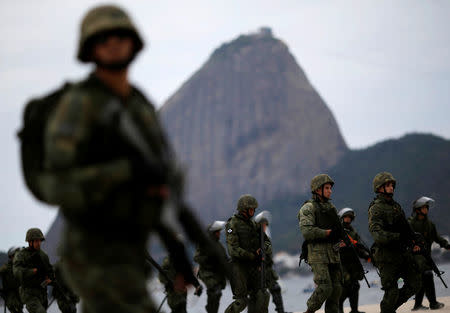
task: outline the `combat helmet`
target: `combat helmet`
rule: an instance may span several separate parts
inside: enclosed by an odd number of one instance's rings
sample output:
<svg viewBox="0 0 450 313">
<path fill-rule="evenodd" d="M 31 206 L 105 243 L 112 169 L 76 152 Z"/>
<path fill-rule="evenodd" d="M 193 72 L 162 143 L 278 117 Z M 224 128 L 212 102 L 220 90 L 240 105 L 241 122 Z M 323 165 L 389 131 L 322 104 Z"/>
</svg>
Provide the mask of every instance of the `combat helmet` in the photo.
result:
<svg viewBox="0 0 450 313">
<path fill-rule="evenodd" d="M 211 233 L 215 233 L 214 232 L 223 230 L 225 226 L 226 222 L 224 221 L 214 221 L 213 223 L 208 226 L 207 231 Z"/>
<path fill-rule="evenodd" d="M 394 188 L 396 187 L 396 181 L 392 174 L 388 172 L 381 172 L 377 174 L 376 175 L 373 180 L 373 189 L 376 194 L 378 190 L 378 189 L 388 182 L 393 182 Z"/>
<path fill-rule="evenodd" d="M 111 5 L 102 5 L 92 9 L 84 16 L 81 26 L 77 58 L 82 62 L 90 62 L 92 44 L 95 37 L 102 33 L 114 30 L 123 30 L 128 32 L 134 41 L 134 56 L 143 48 L 143 41 L 137 29 L 125 11 L 117 6 Z"/>
<path fill-rule="evenodd" d="M 258 203 L 256 199 L 252 196 L 249 194 L 243 194 L 239 199 L 237 205 L 237 210 L 239 211 L 243 211 L 247 210 L 251 208 L 255 209 L 258 207 Z"/>
<path fill-rule="evenodd" d="M 332 185 L 333 187 L 334 183 L 334 182 L 329 175 L 325 174 L 319 174 L 312 178 L 311 183 L 311 192 L 314 193 L 317 189 L 321 188 L 324 184 L 328 183 Z"/>
<path fill-rule="evenodd" d="M 30 228 L 27 232 L 25 241 L 28 242 L 35 240 L 39 240 L 44 241 L 45 239 L 45 238 L 42 232 L 39 228 Z"/>
<path fill-rule="evenodd" d="M 8 258 L 10 258 L 11 259 L 17 251 L 18 250 L 21 248 L 15 246 L 11 247 L 10 250 L 9 248 L 7 252 Z"/>
<path fill-rule="evenodd" d="M 338 216 L 339 216 L 341 220 L 346 216 L 350 216 L 352 219 L 353 220 L 355 219 L 356 215 L 353 209 L 349 208 L 343 208 L 338 212 Z"/>
<path fill-rule="evenodd" d="M 429 208 L 434 204 L 435 200 L 431 198 L 423 196 L 417 199 L 413 202 L 413 210 L 419 209 L 424 206 L 426 205 Z"/>
</svg>

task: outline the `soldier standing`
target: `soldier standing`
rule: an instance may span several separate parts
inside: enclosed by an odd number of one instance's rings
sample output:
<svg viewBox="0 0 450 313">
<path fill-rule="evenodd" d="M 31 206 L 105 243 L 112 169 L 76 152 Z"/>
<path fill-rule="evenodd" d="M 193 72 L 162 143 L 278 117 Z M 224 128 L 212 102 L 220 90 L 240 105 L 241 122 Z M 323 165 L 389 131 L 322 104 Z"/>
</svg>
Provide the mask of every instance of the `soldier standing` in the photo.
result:
<svg viewBox="0 0 450 313">
<path fill-rule="evenodd" d="M 261 286 L 261 268 L 262 256 L 260 244 L 260 235 L 259 230 L 255 222 L 252 218 L 258 205 L 256 199 L 248 193 L 240 197 L 237 204 L 237 209 L 238 213 L 233 215 L 227 222 L 226 227 L 226 237 L 228 252 L 232 261 L 232 278 L 231 283 L 234 301 L 226 308 L 226 313 L 237 313 L 242 312 L 248 306 L 248 313 L 268 313 L 268 307 L 269 295 L 263 286 Z"/>
<path fill-rule="evenodd" d="M 187 297 L 187 290 L 186 286 L 182 286 L 181 289 L 175 288 L 177 287 L 175 282 L 177 274 L 177 271 L 174 266 L 169 256 L 164 258 L 161 267 L 165 274 L 160 273 L 158 277 L 160 281 L 165 287 L 165 292 L 167 296 L 167 301 L 172 313 L 186 313 Z"/>
<path fill-rule="evenodd" d="M 317 286 L 307 302 L 307 309 L 306 313 L 312 313 L 320 309 L 320 308 L 325 301 L 325 313 L 338 313 L 339 309 L 339 300 L 342 288 L 342 273 L 340 261 L 339 250 L 340 235 L 338 231 L 341 227 L 335 206 L 329 201 L 332 193 L 332 188 L 334 184 L 333 180 L 327 174 L 320 174 L 311 179 L 311 185 L 312 199 L 306 201 L 300 209 L 297 215 L 301 232 L 307 244 L 307 262 L 311 266 L 314 276 L 314 281 Z"/>
<path fill-rule="evenodd" d="M 47 291 L 47 285 L 51 283 L 54 278 L 53 269 L 45 252 L 41 250 L 41 242 L 45 240 L 43 233 L 39 228 L 30 228 L 26 234 L 26 240 L 29 246 L 16 252 L 13 263 L 13 273 L 20 283 L 19 292 L 21 300 L 25 305 L 29 313 L 45 313 L 48 306 Z"/>
<path fill-rule="evenodd" d="M 380 305 L 381 313 L 393 313 L 414 294 L 420 287 L 421 283 L 419 270 L 415 262 L 412 252 L 420 252 L 420 247 L 414 243 L 414 234 L 405 218 L 405 214 L 400 205 L 393 198 L 396 182 L 391 173 L 385 172 L 381 172 L 376 175 L 373 180 L 373 190 L 377 195 L 370 205 L 368 214 L 369 230 L 374 240 L 374 261 L 380 272 L 381 283 L 384 291 L 384 295 Z M 404 282 L 403 288 L 399 289 L 397 283 L 399 278 L 403 278 Z"/>
<path fill-rule="evenodd" d="M 56 284 L 54 284 L 52 292 L 53 297 L 56 299 L 58 307 L 62 313 L 76 313 L 77 309 L 76 305 L 79 301 L 79 298 L 68 285 L 63 275 L 62 270 L 61 258 L 58 263 L 54 264 L 55 278 Z"/>
<path fill-rule="evenodd" d="M 63 272 L 69 284 L 82 299 L 83 312 L 151 312 L 155 306 L 147 294 L 145 257 L 148 235 L 154 231 L 161 233 L 161 214 L 163 206 L 169 195 L 169 181 L 178 196 L 182 189 L 182 175 L 174 164 L 171 151 L 153 106 L 140 91 L 129 82 L 128 75 L 129 66 L 144 46 L 140 35 L 128 15 L 120 8 L 108 4 L 91 9 L 82 20 L 78 52 L 78 59 L 82 62 L 95 64 L 94 72 L 86 79 L 74 85 L 62 96 L 48 120 L 45 135 L 45 174 L 40 181 L 40 189 L 47 202 L 59 205 L 67 223 L 62 244 Z M 167 245 L 173 244 L 171 240 L 163 241 Z M 182 258 L 174 260 L 177 264 Z"/>
<path fill-rule="evenodd" d="M 423 269 L 422 278 L 422 286 L 415 296 L 415 304 L 412 310 L 429 309 L 421 304 L 425 293 L 430 305 L 430 309 L 435 310 L 444 307 L 444 304 L 436 300 L 436 295 L 433 277 L 433 273 L 431 265 L 427 259 L 431 259 L 431 246 L 433 242 L 435 242 L 445 249 L 450 250 L 450 246 L 449 242 L 438 234 L 435 225 L 428 217 L 429 208 L 435 203 L 433 199 L 423 196 L 413 202 L 413 215 L 409 218 L 409 222 L 413 230 L 421 234 L 424 238 L 426 247 L 422 254 L 426 254 L 426 256 L 420 255 L 415 256 L 417 262 L 422 265 L 421 268 Z"/>
<path fill-rule="evenodd" d="M 344 247 L 340 248 L 340 255 L 343 272 L 343 290 L 340 299 L 340 313 L 343 313 L 343 303 L 348 297 L 351 309 L 350 313 L 365 313 L 358 311 L 358 303 L 360 286 L 359 281 L 363 279 L 363 274 L 362 269 L 357 262 L 355 262 L 356 254 L 351 250 L 355 249 L 359 257 L 369 261 L 369 252 L 367 248 L 360 243 L 361 239 L 359 235 L 351 224 L 355 218 L 355 214 L 352 208 L 344 208 L 338 212 L 345 231 L 350 238 L 354 248 L 350 247 Z"/>
<path fill-rule="evenodd" d="M 14 256 L 19 249 L 18 247 L 12 247 L 7 251 L 8 258 L 8 262 L 0 268 L 0 274 L 2 278 L 3 285 L 3 289 L 5 304 L 11 313 L 23 313 L 23 304 L 20 299 L 19 290 L 20 282 L 14 277 L 13 270 L 13 262 Z"/>
<path fill-rule="evenodd" d="M 215 263 L 207 252 L 206 253 L 202 247 L 198 247 L 194 256 L 194 261 L 199 264 L 198 276 L 206 286 L 207 290 L 207 303 L 205 307 L 208 313 L 217 313 L 219 308 L 222 291 L 226 286 L 226 278 L 223 272 L 218 270 Z M 228 257 L 224 248 L 220 242 L 220 237 L 221 233 L 226 223 L 222 221 L 216 221 L 207 227 L 207 231 L 211 238 L 211 241 L 216 244 L 216 249 L 222 253 L 224 260 L 228 260 Z"/>
<path fill-rule="evenodd" d="M 269 228 L 269 221 L 271 218 L 271 214 L 267 211 L 263 211 L 256 216 L 255 220 L 258 226 L 258 228 L 262 226 L 263 232 L 267 237 L 267 243 L 265 249 L 265 280 L 266 286 L 271 294 L 273 303 L 274 303 L 276 312 L 281 313 L 285 313 L 284 308 L 280 285 L 278 283 L 279 277 L 277 273 L 274 269 L 273 254 L 272 245 L 270 240 L 268 226 Z"/>
</svg>

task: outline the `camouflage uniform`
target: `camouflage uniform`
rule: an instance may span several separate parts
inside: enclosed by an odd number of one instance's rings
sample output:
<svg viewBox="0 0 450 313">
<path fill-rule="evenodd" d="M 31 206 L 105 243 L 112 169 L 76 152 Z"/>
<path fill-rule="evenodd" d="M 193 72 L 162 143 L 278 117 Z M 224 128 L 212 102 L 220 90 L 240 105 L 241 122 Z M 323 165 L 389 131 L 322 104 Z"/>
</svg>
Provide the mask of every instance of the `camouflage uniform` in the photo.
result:
<svg viewBox="0 0 450 313">
<path fill-rule="evenodd" d="M 279 313 L 284 313 L 284 307 L 282 298 L 281 293 L 281 288 L 278 283 L 279 277 L 277 273 L 273 267 L 274 264 L 272 256 L 272 248 L 271 243 L 269 238 L 269 243 L 266 247 L 265 254 L 266 252 L 265 272 L 265 276 L 266 286 L 271 294 L 272 296 L 272 300 L 275 306 L 275 310 Z"/>
<path fill-rule="evenodd" d="M 405 214 L 400 205 L 389 196 L 379 193 L 370 205 L 368 214 L 369 230 L 374 240 L 373 253 L 374 261 L 380 272 L 381 283 L 384 291 L 384 296 L 380 304 L 381 313 L 394 313 L 396 309 L 408 300 L 419 289 L 421 284 L 419 272 L 419 269 L 410 250 L 406 249 L 406 245 L 410 243 L 410 239 L 405 237 L 409 235 L 406 230 L 402 228 L 402 222 L 405 218 Z M 374 192 L 378 192 L 378 188 L 389 182 L 396 182 L 390 173 L 384 172 L 376 175 L 374 179 Z M 398 280 L 400 277 L 404 279 L 404 284 L 402 288 L 398 289 Z"/>
<path fill-rule="evenodd" d="M 3 265 L 0 269 L 0 274 L 2 278 L 3 286 L 4 299 L 7 307 L 11 313 L 23 313 L 23 304 L 21 300 L 20 301 L 19 288 L 20 284 L 18 280 L 14 277 L 13 272 L 13 261 L 11 257 L 7 263 Z"/>
<path fill-rule="evenodd" d="M 195 253 L 194 257 L 194 261 L 198 263 L 199 265 L 198 277 L 203 281 L 207 288 L 207 303 L 205 307 L 208 313 L 217 313 L 219 308 L 220 303 L 220 299 L 222 295 L 222 291 L 226 285 L 226 279 L 222 271 L 218 271 L 215 262 L 212 261 L 210 256 L 200 247 L 198 247 Z M 224 248 L 220 242 L 218 238 L 215 237 L 214 233 L 210 233 L 211 237 L 211 241 L 215 243 L 217 250 L 221 251 L 224 259 L 229 259 Z"/>
<path fill-rule="evenodd" d="M 168 304 L 171 309 L 171 313 L 186 313 L 187 294 L 187 290 L 181 292 L 175 291 L 173 287 L 173 283 L 175 280 L 177 272 L 169 257 L 166 257 L 163 261 L 162 266 L 161 266 L 167 276 L 167 278 L 161 273 L 159 275 L 159 279 L 161 283 L 165 286 L 165 290 L 167 297 Z M 166 279 L 168 278 L 171 280 Z"/>
<path fill-rule="evenodd" d="M 14 275 L 20 282 L 19 292 L 21 300 L 25 305 L 29 313 L 45 313 L 48 305 L 47 292 L 46 287 L 42 287 L 41 284 L 47 277 L 51 279 L 54 277 L 53 270 L 46 253 L 41 250 L 37 251 L 29 247 L 22 249 L 16 253 L 13 263 L 13 271 Z M 33 269 L 37 268 L 37 273 L 34 273 Z"/>
<path fill-rule="evenodd" d="M 326 237 L 326 229 L 332 229 L 337 220 L 334 216 L 337 215 L 336 209 L 330 201 L 322 202 L 315 194 L 312 199 L 306 202 L 299 210 L 298 217 L 300 229 L 304 238 L 307 242 L 308 256 L 307 260 L 312 269 L 314 276 L 314 281 L 317 286 L 307 303 L 308 312 L 314 312 L 320 309 L 320 308 L 325 301 L 325 311 L 328 313 L 337 313 L 338 309 L 342 286 L 342 272 L 340 262 L 339 250 L 333 248 L 334 242 Z"/>
<path fill-rule="evenodd" d="M 48 175 L 42 177 L 40 185 L 45 198 L 50 203 L 58 204 L 67 222 L 63 238 L 61 255 L 66 261 L 63 265 L 63 273 L 69 284 L 82 299 L 83 313 L 98 312 L 153 312 L 154 305 L 148 295 L 146 287 L 147 268 L 145 264 L 145 254 L 149 233 L 159 229 L 161 221 L 160 214 L 166 197 L 162 191 L 170 178 L 174 177 L 176 171 L 171 159 L 166 158 L 170 150 L 153 106 L 134 86 L 126 97 L 120 97 L 93 73 L 85 80 L 76 84 L 64 94 L 49 118 L 45 135 L 45 164 Z M 134 41 L 134 55 L 142 49 L 143 43 L 136 29 L 124 11 L 114 6 L 100 6 L 89 11 L 81 24 L 81 36 L 78 57 L 82 62 L 91 62 L 93 41 L 103 33 L 111 31 L 125 31 Z M 150 158 L 145 157 L 123 131 L 132 128 L 131 132 L 150 152 Z"/>
<path fill-rule="evenodd" d="M 342 247 L 340 250 L 340 256 L 343 272 L 343 290 L 340 299 L 340 311 L 343 312 L 343 303 L 348 297 L 351 309 L 351 313 L 358 313 L 358 302 L 360 285 L 359 281 L 363 279 L 364 273 L 359 265 L 352 247 Z M 352 225 L 343 223 L 344 229 L 349 236 L 355 241 L 359 243 L 361 239 L 359 235 L 353 227 Z M 360 258 L 369 259 L 369 253 L 363 249 L 358 243 L 354 248 Z"/>
<path fill-rule="evenodd" d="M 76 305 L 79 301 L 79 298 L 72 290 L 67 284 L 67 283 L 63 276 L 62 271 L 62 266 L 61 262 L 54 264 L 55 278 L 57 285 L 54 284 L 52 292 L 53 297 L 56 299 L 59 308 L 62 313 L 76 313 L 77 310 Z"/>
<path fill-rule="evenodd" d="M 241 312 L 248 306 L 248 313 L 261 313 L 268 312 L 268 305 L 269 297 L 267 292 L 261 285 L 261 273 L 260 260 L 256 252 L 260 247 L 260 232 L 254 220 L 244 217 L 242 211 L 251 207 L 256 209 L 257 205 L 256 200 L 249 195 L 242 195 L 238 202 L 238 207 L 239 213 L 234 215 L 227 221 L 226 228 L 226 237 L 228 252 L 232 261 L 232 278 L 231 283 L 234 301 L 226 308 L 226 313 L 237 313 Z"/>
<path fill-rule="evenodd" d="M 431 246 L 433 242 L 437 242 L 442 248 L 450 249 L 450 245 L 449 242 L 438 234 L 434 223 L 425 215 L 423 219 L 419 219 L 417 214 L 413 214 L 408 220 L 413 230 L 421 234 L 425 240 L 426 247 L 424 252 L 428 256 L 420 255 L 415 255 L 416 262 L 420 265 L 423 271 L 422 276 L 422 286 L 415 296 L 415 307 L 417 308 L 422 306 L 422 302 L 424 295 L 426 295 L 432 309 L 440 307 L 436 299 L 435 286 L 434 287 L 433 274 L 431 264 L 427 261 L 426 257 L 431 258 Z"/>
</svg>

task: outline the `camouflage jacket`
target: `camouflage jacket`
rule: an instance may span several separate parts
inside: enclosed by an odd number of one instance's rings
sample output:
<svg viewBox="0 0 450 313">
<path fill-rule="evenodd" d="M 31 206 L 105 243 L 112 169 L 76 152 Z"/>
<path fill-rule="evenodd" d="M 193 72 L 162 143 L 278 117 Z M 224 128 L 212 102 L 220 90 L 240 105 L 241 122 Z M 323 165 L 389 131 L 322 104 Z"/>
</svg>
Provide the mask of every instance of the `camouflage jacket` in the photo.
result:
<svg viewBox="0 0 450 313">
<path fill-rule="evenodd" d="M 386 199 L 383 195 L 379 194 L 369 206 L 368 219 L 368 224 L 369 230 L 374 240 L 374 258 L 376 262 L 391 263 L 397 260 L 401 261 L 398 257 L 406 251 L 402 248 L 401 241 L 401 229 L 398 228 L 398 224 L 401 219 L 405 218 L 405 214 L 400 205 L 392 199 Z"/>
<path fill-rule="evenodd" d="M 224 288 L 226 284 L 226 279 L 223 272 L 217 269 L 215 262 L 211 258 L 208 253 L 204 248 L 198 247 L 195 253 L 194 257 L 194 261 L 198 263 L 199 267 L 198 275 L 201 280 L 208 286 L 208 282 L 211 281 L 211 284 L 218 283 Z M 225 249 L 218 239 L 212 235 L 211 241 L 215 246 L 216 250 L 221 252 L 224 260 L 228 259 Z"/>
<path fill-rule="evenodd" d="M 320 202 L 317 196 L 305 203 L 300 209 L 297 215 L 299 222 L 300 231 L 307 242 L 308 254 L 308 263 L 340 263 L 339 251 L 333 248 L 333 243 L 328 240 L 326 234 L 326 229 L 331 229 L 336 226 L 335 224 L 340 223 L 337 214 L 335 206 L 330 202 Z"/>
<path fill-rule="evenodd" d="M 37 251 L 28 247 L 26 247 L 16 252 L 13 263 L 13 273 L 16 278 L 20 283 L 22 287 L 29 288 L 42 288 L 41 283 L 47 278 L 54 279 L 54 274 L 53 269 L 49 261 L 47 254 L 41 250 Z M 37 273 L 34 273 L 33 269 L 37 269 Z"/>
<path fill-rule="evenodd" d="M 171 175 L 171 170 L 175 168 L 167 158 L 169 147 L 153 107 L 145 97 L 134 87 L 128 97 L 124 99 L 116 95 L 93 74 L 89 78 L 73 86 L 61 99 L 48 121 L 45 136 L 45 165 L 48 175 L 42 177 L 40 184 L 42 191 L 49 202 L 60 204 L 63 213 L 69 222 L 78 224 L 84 227 L 98 227 L 98 223 L 86 223 L 101 219 L 105 229 L 117 229 L 138 230 L 140 226 L 146 230 L 152 227 L 154 223 L 159 221 L 161 198 L 147 194 L 149 187 L 161 185 L 168 178 L 146 172 L 145 183 L 132 176 L 138 168 L 146 169 L 148 165 L 131 141 L 123 132 L 131 127 L 149 149 L 156 164 L 152 169 L 161 169 L 162 175 Z"/>
<path fill-rule="evenodd" d="M 429 253 L 431 252 L 431 246 L 433 242 L 437 243 L 442 247 L 448 247 L 449 245 L 448 241 L 444 238 L 440 236 L 437 232 L 435 225 L 431 220 L 429 220 L 427 216 L 423 219 L 419 220 L 416 215 L 409 217 L 408 220 L 413 230 L 414 231 L 422 234 L 425 240 L 426 246 L 426 252 Z"/>
<path fill-rule="evenodd" d="M 232 260 L 241 263 L 251 263 L 257 261 L 257 251 L 260 247 L 260 231 L 255 221 L 251 219 L 246 219 L 239 213 L 237 213 L 228 220 L 225 227 L 228 252 Z M 267 239 L 265 238 L 265 245 L 267 245 Z"/>
<path fill-rule="evenodd" d="M 18 289 L 20 285 L 19 281 L 14 277 L 13 270 L 13 262 L 12 260 L 8 260 L 8 262 L 1 267 L 0 270 L 0 274 L 2 278 L 3 289 L 7 294 L 9 291 L 13 291 L 18 290 Z"/>
</svg>

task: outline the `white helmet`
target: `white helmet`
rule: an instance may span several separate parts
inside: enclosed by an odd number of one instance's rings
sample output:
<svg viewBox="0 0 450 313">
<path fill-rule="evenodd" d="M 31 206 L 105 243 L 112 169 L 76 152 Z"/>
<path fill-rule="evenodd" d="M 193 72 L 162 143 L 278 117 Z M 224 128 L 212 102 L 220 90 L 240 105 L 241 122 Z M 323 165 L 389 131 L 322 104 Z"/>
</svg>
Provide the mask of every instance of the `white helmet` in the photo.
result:
<svg viewBox="0 0 450 313">
<path fill-rule="evenodd" d="M 353 209 L 349 208 L 345 208 L 341 209 L 338 213 L 338 216 L 342 219 L 344 216 L 351 215 L 351 216 L 353 220 L 356 216 L 356 215 Z"/>
<path fill-rule="evenodd" d="M 215 221 L 208 227 L 208 231 L 214 233 L 214 232 L 223 230 L 225 226 L 226 222 L 224 221 Z"/>
<path fill-rule="evenodd" d="M 413 202 L 413 208 L 414 210 L 422 207 L 426 205 L 427 206 L 430 208 L 434 203 L 435 201 L 434 199 L 427 197 L 423 196 L 417 199 Z"/>
</svg>

